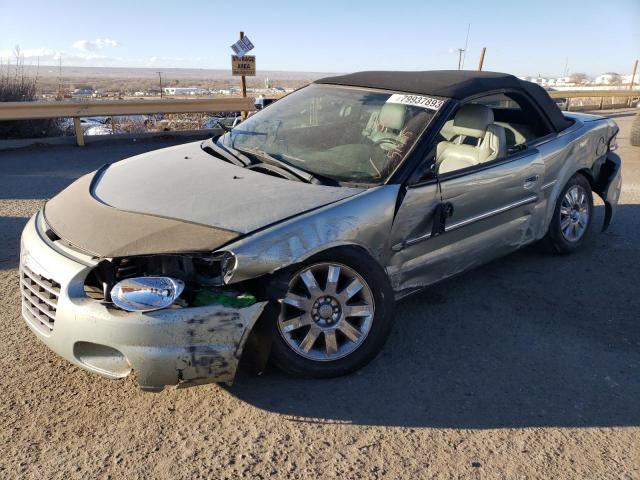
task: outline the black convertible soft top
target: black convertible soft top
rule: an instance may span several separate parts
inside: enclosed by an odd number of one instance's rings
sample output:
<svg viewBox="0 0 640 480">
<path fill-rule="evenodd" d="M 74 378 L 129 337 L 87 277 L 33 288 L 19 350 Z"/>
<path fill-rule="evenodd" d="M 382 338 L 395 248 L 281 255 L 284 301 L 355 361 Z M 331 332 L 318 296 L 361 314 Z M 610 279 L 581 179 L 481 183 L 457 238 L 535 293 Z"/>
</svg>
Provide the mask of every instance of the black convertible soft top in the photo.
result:
<svg viewBox="0 0 640 480">
<path fill-rule="evenodd" d="M 376 88 L 418 94 L 438 96 L 462 100 L 475 95 L 508 89 L 522 90 L 536 102 L 546 115 L 558 132 L 566 128 L 572 123 L 563 114 L 558 107 L 543 88 L 536 84 L 521 80 L 514 76 L 509 74 L 495 72 L 458 70 L 442 70 L 438 71 L 368 71 L 323 78 L 315 81 L 315 83 Z"/>
</svg>

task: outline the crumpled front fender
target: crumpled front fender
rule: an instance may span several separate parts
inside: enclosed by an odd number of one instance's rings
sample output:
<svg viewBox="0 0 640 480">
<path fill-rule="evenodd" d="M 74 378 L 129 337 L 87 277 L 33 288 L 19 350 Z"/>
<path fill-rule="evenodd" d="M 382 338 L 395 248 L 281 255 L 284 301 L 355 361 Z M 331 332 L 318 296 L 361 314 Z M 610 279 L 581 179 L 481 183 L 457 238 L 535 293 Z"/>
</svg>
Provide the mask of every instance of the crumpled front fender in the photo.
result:
<svg viewBox="0 0 640 480">
<path fill-rule="evenodd" d="M 288 220 L 247 236 L 220 249 L 231 252 L 236 256 L 237 265 L 229 283 L 234 283 L 255 278 L 303 261 L 315 254 L 330 248 L 349 245 L 364 248 L 374 260 L 385 266 L 390 250 L 389 238 L 399 186 L 395 185 L 385 185 L 370 189 L 360 194 Z"/>
</svg>

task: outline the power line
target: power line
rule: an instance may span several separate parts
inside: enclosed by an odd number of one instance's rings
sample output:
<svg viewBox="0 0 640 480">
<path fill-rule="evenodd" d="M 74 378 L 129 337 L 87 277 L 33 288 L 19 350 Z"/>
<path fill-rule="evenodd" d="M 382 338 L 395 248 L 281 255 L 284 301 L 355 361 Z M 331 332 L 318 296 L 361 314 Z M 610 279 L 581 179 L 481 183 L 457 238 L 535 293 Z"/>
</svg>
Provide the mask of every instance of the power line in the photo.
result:
<svg viewBox="0 0 640 480">
<path fill-rule="evenodd" d="M 470 22 L 468 25 L 466 37 L 465 44 L 464 48 L 457 48 L 459 56 L 458 61 L 458 70 L 460 70 L 464 68 L 464 62 L 466 54 L 468 47 L 470 28 Z"/>
</svg>

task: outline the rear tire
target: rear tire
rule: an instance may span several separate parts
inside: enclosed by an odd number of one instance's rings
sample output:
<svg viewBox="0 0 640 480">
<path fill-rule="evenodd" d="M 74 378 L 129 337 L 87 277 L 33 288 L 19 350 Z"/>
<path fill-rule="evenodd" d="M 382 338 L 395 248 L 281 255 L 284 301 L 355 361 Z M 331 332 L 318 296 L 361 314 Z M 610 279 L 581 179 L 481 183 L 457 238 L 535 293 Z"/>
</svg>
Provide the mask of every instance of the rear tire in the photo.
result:
<svg viewBox="0 0 640 480">
<path fill-rule="evenodd" d="M 272 321 L 273 330 L 272 358 L 276 366 L 291 375 L 321 378 L 341 376 L 355 371 L 370 362 L 381 350 L 389 334 L 393 319 L 394 294 L 384 269 L 363 251 L 354 247 L 345 247 L 324 252 L 281 274 L 281 279 L 287 286 L 286 291 L 279 300 L 279 316 Z"/>
<path fill-rule="evenodd" d="M 593 213 L 593 197 L 590 183 L 585 176 L 576 173 L 567 183 L 559 195 L 552 219 L 547 233 L 543 240 L 543 244 L 547 250 L 553 253 L 565 254 L 573 252 L 581 247 L 589 236 Z"/>
</svg>

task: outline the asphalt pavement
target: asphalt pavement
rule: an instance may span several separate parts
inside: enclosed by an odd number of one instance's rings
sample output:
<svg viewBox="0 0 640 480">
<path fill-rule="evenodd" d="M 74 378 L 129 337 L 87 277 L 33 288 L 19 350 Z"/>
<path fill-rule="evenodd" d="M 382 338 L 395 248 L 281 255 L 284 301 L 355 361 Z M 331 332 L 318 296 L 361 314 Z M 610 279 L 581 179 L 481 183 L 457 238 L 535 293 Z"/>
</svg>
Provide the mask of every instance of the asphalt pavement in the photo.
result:
<svg viewBox="0 0 640 480">
<path fill-rule="evenodd" d="M 291 378 L 271 368 L 260 378 L 241 372 L 232 387 L 212 385 L 148 394 L 137 389 L 134 380 L 110 381 L 76 368 L 52 353 L 32 335 L 21 319 L 17 269 L 20 231 L 42 203 L 84 173 L 138 153 L 175 144 L 172 140 L 91 144 L 86 147 L 54 146 L 0 152 L 0 364 L 3 373 L 0 407 L 0 478 L 357 478 L 640 478 L 640 148 L 629 146 L 630 126 L 635 110 L 609 112 L 621 126 L 619 153 L 623 160 L 623 193 L 613 224 L 605 234 L 596 230 L 583 250 L 568 256 L 548 255 L 534 245 L 438 285 L 397 305 L 396 322 L 384 352 L 366 368 L 351 376 L 323 381 Z M 602 219 L 602 202 L 596 206 L 596 223 Z"/>
</svg>

